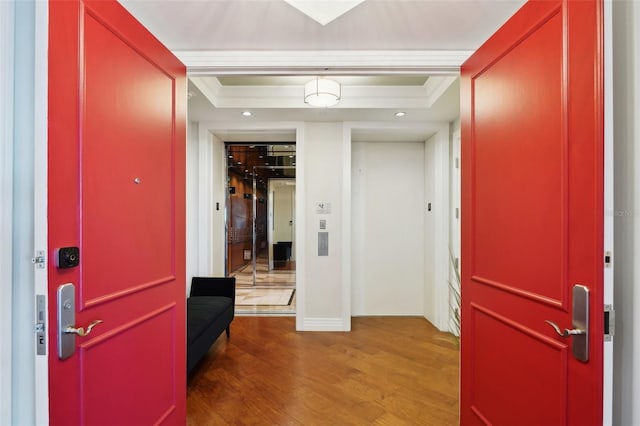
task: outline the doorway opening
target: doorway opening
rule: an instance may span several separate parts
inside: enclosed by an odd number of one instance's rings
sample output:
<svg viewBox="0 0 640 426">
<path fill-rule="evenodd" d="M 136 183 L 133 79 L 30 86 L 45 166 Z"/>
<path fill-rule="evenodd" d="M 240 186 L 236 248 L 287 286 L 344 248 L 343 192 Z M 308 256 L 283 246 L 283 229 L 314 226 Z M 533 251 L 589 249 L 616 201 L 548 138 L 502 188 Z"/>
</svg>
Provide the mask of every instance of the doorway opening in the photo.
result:
<svg viewBox="0 0 640 426">
<path fill-rule="evenodd" d="M 295 214 L 295 177 L 296 145 L 291 142 L 273 143 L 225 142 L 227 161 L 227 210 L 226 219 L 227 239 L 226 262 L 228 275 L 236 278 L 236 315 L 296 315 L 296 267 Z"/>
</svg>

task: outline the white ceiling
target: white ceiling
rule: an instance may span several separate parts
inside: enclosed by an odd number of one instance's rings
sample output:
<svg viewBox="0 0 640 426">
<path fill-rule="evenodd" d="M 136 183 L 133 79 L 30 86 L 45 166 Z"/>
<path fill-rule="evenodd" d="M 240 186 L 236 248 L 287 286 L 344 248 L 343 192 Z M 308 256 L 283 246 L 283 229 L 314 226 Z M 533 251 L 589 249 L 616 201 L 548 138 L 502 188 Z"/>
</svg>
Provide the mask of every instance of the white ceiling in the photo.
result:
<svg viewBox="0 0 640 426">
<path fill-rule="evenodd" d="M 525 2 L 520 0 L 367 0 L 324 26 L 282 0 L 119 0 L 123 5 L 171 50 L 475 50 Z"/>
<path fill-rule="evenodd" d="M 185 62 L 192 77 L 190 83 L 189 120 L 231 124 L 220 135 L 238 140 L 273 140 L 279 132 L 255 131 L 244 134 L 233 127 L 233 123 L 285 121 L 336 121 L 385 122 L 387 129 L 357 131 L 353 138 L 365 140 L 426 140 L 443 122 L 455 120 L 459 114 L 459 85 L 455 77 L 457 66 L 523 4 L 525 0 L 368 0 L 361 2 L 350 0 L 298 0 L 296 8 L 282 0 L 121 0 L 119 1 L 162 42 Z M 309 108 L 302 100 L 304 83 L 313 75 L 338 76 L 342 84 L 342 101 L 335 107 L 324 109 Z M 247 108 L 253 112 L 253 117 L 244 118 L 239 113 Z M 399 119 L 393 113 L 406 110 L 407 115 Z M 331 21 L 331 12 L 338 16 Z"/>
</svg>

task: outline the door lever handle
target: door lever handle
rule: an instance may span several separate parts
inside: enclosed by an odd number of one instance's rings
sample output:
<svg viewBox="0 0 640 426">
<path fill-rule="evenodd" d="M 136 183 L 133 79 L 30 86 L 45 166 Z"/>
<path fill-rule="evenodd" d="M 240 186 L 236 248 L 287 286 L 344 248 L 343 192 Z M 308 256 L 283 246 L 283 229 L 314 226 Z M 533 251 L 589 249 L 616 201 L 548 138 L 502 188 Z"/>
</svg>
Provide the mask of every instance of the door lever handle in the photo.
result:
<svg viewBox="0 0 640 426">
<path fill-rule="evenodd" d="M 66 326 L 68 327 L 64 328 L 63 332 L 67 334 L 76 334 L 81 337 L 84 337 L 90 334 L 90 333 L 95 326 L 103 322 L 103 320 L 95 320 L 88 326 L 86 330 L 82 327 L 77 328 L 70 326 Z"/>
<path fill-rule="evenodd" d="M 582 335 L 586 334 L 586 331 L 581 329 L 565 329 L 563 333 L 563 330 L 562 332 L 559 326 L 553 322 L 549 320 L 545 320 L 545 322 L 549 324 L 561 338 L 566 338 L 573 335 Z"/>
</svg>

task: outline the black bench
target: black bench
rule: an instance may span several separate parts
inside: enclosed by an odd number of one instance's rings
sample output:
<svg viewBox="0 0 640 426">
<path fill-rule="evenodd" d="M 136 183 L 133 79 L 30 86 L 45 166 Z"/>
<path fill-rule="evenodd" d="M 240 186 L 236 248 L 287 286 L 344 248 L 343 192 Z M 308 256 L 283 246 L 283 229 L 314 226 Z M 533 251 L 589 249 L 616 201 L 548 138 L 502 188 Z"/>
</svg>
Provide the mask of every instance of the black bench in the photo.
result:
<svg viewBox="0 0 640 426">
<path fill-rule="evenodd" d="M 212 345 L 224 330 L 228 339 L 230 335 L 230 324 L 234 317 L 235 301 L 235 277 L 226 278 L 206 277 L 192 277 L 190 296 L 187 300 L 187 371 L 189 375 L 198 363 L 207 353 Z"/>
</svg>

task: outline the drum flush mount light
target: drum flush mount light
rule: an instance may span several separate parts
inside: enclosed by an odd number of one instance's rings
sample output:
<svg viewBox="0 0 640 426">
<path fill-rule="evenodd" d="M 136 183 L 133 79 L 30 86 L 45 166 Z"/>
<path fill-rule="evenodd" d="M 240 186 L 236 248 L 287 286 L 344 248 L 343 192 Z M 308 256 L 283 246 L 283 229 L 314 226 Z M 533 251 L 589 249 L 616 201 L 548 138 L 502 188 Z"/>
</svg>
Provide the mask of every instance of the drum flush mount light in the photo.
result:
<svg viewBox="0 0 640 426">
<path fill-rule="evenodd" d="M 335 105 L 340 101 L 341 95 L 341 88 L 339 83 L 334 80 L 320 77 L 317 77 L 305 84 L 304 91 L 304 100 L 308 105 L 316 107 L 329 107 Z"/>
</svg>

